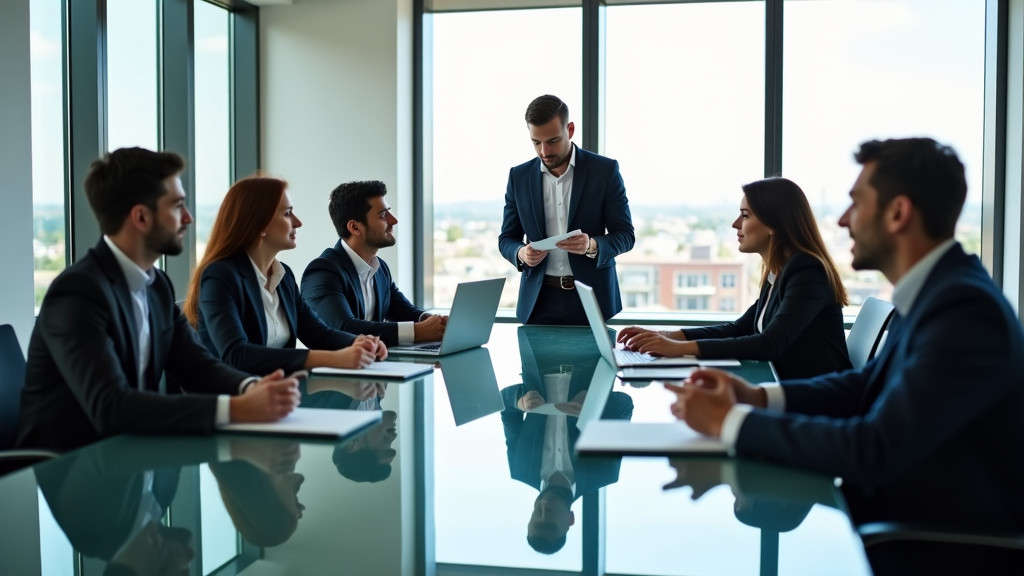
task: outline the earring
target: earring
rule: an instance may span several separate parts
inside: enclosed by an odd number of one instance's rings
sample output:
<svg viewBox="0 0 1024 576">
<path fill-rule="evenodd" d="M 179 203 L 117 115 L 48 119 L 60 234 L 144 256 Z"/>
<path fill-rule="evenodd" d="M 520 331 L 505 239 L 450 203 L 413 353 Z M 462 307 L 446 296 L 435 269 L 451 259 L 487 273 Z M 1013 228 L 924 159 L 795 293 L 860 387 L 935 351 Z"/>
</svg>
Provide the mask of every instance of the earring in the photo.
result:
<svg viewBox="0 0 1024 576">
<path fill-rule="evenodd" d="M 264 232 L 265 233 L 261 233 L 261 238 L 265 238 L 266 237 L 266 233 Z"/>
</svg>

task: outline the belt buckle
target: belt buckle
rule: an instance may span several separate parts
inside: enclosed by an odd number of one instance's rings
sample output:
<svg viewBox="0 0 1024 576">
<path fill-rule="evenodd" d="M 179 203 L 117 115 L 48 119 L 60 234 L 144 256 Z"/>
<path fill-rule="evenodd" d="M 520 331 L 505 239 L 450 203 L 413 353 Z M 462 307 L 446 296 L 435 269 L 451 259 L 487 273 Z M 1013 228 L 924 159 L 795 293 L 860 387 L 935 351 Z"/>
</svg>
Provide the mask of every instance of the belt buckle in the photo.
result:
<svg viewBox="0 0 1024 576">
<path fill-rule="evenodd" d="M 560 276 L 559 281 L 560 287 L 564 290 L 575 290 L 574 281 L 574 276 Z"/>
</svg>

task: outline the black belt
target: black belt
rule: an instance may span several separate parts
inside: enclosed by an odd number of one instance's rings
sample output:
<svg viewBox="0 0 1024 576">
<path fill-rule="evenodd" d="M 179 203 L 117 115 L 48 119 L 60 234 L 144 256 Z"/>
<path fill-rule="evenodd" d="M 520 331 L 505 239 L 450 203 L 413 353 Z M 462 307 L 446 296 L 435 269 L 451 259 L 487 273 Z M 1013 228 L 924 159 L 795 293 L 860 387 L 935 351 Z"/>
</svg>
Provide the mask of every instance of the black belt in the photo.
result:
<svg viewBox="0 0 1024 576">
<path fill-rule="evenodd" d="M 575 290 L 574 280 L 574 276 L 564 276 L 558 277 L 545 274 L 543 284 L 551 286 L 558 287 L 564 290 Z"/>
</svg>

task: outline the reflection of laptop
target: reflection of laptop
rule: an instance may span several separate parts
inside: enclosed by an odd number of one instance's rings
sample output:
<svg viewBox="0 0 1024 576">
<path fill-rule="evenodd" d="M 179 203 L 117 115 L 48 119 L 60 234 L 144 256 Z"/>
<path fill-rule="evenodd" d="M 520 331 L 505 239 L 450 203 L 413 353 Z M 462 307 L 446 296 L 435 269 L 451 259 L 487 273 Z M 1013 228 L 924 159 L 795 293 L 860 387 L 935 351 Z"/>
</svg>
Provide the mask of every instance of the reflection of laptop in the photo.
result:
<svg viewBox="0 0 1024 576">
<path fill-rule="evenodd" d="M 389 353 L 434 356 L 449 354 L 480 346 L 486 343 L 489 339 L 505 280 L 503 277 L 485 280 L 460 283 L 457 288 L 443 338 L 440 342 L 423 343 L 412 345 L 388 347 Z"/>
<path fill-rule="evenodd" d="M 605 324 L 600 308 L 592 288 L 576 280 L 575 285 L 601 355 L 610 365 L 622 368 L 633 367 L 638 368 L 676 366 L 687 366 L 696 367 L 700 361 L 695 357 L 664 358 L 627 350 L 615 348 L 615 343 Z"/>
<path fill-rule="evenodd" d="M 503 402 L 488 350 L 484 348 L 475 348 L 463 352 L 448 356 L 440 360 L 440 369 L 443 376 L 456 426 L 499 412 L 503 409 Z"/>
</svg>

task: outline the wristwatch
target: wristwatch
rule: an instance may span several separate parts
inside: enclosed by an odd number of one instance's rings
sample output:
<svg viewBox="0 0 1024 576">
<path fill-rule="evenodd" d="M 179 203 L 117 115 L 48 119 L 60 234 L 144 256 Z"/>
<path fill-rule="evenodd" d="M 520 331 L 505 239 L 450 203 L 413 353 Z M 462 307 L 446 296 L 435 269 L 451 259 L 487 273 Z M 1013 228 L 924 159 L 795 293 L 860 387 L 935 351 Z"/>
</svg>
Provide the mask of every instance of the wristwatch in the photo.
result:
<svg viewBox="0 0 1024 576">
<path fill-rule="evenodd" d="M 590 244 L 586 252 L 585 251 L 585 256 L 592 259 L 596 258 L 598 251 L 598 247 L 595 239 L 591 238 L 590 240 Z"/>
</svg>

